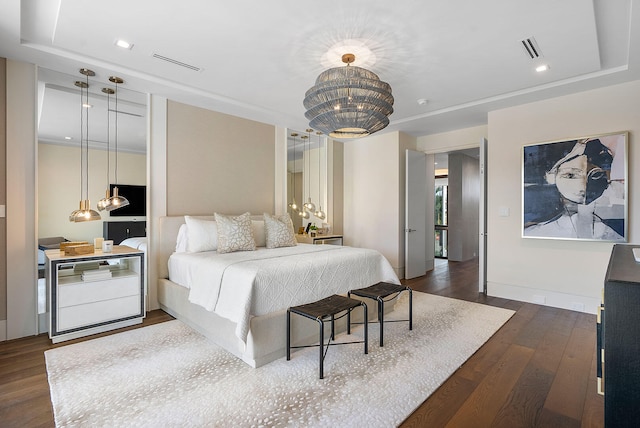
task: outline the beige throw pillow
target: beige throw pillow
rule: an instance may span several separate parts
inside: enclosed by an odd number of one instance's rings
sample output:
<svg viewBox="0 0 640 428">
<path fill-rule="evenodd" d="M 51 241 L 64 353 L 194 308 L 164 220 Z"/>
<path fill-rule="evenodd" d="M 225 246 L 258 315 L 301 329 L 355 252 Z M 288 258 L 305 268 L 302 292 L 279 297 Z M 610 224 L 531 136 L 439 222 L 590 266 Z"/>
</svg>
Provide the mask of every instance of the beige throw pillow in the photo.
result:
<svg viewBox="0 0 640 428">
<path fill-rule="evenodd" d="M 273 248 L 294 246 L 298 245 L 296 241 L 292 221 L 288 214 L 277 216 L 273 216 L 267 213 L 263 214 L 265 225 L 266 248 Z"/>
<path fill-rule="evenodd" d="M 252 224 L 249 212 L 236 216 L 228 216 L 215 213 L 215 217 L 218 227 L 218 253 L 226 253 L 238 251 L 252 251 L 256 249 L 255 242 L 252 230 Z"/>
</svg>

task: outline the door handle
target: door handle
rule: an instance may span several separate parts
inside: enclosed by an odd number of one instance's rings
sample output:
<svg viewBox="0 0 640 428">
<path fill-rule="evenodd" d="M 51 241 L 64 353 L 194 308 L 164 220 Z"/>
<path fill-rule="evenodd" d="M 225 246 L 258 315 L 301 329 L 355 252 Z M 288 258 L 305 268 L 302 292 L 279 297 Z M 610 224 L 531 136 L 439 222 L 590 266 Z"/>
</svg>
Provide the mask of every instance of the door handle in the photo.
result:
<svg viewBox="0 0 640 428">
<path fill-rule="evenodd" d="M 405 232 L 414 232 L 418 230 L 409 228 L 407 228 L 409 229 L 405 229 Z"/>
</svg>

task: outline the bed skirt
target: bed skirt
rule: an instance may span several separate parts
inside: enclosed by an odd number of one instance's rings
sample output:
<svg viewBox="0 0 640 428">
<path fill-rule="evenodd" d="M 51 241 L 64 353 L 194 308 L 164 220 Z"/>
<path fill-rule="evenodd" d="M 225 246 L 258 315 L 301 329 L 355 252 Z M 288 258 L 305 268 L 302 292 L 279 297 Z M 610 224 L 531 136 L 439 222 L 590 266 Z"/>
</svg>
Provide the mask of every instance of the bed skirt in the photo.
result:
<svg viewBox="0 0 640 428">
<path fill-rule="evenodd" d="M 188 298 L 189 290 L 166 279 L 160 279 L 158 283 L 158 297 L 161 309 L 183 322 L 206 337 L 214 343 L 224 348 L 254 368 L 259 367 L 286 355 L 286 309 L 276 312 L 252 318 L 246 345 L 235 335 L 236 324 L 231 321 L 206 310 L 202 307 L 189 302 Z M 312 345 L 318 341 L 318 324 L 314 321 L 301 317 L 291 317 L 291 334 L 292 346 Z M 376 304 L 369 299 L 366 300 L 370 320 L 375 320 L 377 315 Z M 346 331 L 346 317 L 336 321 L 336 332 Z M 362 321 L 362 311 L 354 311 L 352 318 L 354 322 Z M 394 304 L 385 304 L 385 313 L 393 310 Z"/>
</svg>

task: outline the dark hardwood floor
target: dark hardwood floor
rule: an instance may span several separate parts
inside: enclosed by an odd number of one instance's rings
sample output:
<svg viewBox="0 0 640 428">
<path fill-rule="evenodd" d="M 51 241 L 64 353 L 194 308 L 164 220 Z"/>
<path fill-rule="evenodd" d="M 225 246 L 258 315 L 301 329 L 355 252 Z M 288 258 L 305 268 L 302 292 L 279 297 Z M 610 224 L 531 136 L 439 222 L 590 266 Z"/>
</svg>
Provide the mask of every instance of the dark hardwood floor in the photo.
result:
<svg viewBox="0 0 640 428">
<path fill-rule="evenodd" d="M 403 282 L 415 290 L 515 310 L 514 316 L 403 423 L 401 427 L 604 427 L 604 398 L 597 394 L 596 377 L 596 316 L 587 314 L 486 296 L 478 292 L 478 261 L 448 262 L 438 259 L 435 269 L 423 277 Z"/>
<path fill-rule="evenodd" d="M 434 270 L 424 277 L 404 282 L 415 290 L 516 310 L 516 314 L 400 426 L 408 427 L 602 427 L 604 423 L 603 398 L 596 393 L 596 341 L 595 316 L 498 298 L 485 297 L 477 292 L 478 260 L 465 262 L 439 262 Z M 54 427 L 43 351 L 58 346 L 62 346 L 72 342 L 52 345 L 46 334 L 0 343 L 0 427 Z M 141 326 L 149 325 L 173 319 L 162 311 L 151 311 Z"/>
</svg>

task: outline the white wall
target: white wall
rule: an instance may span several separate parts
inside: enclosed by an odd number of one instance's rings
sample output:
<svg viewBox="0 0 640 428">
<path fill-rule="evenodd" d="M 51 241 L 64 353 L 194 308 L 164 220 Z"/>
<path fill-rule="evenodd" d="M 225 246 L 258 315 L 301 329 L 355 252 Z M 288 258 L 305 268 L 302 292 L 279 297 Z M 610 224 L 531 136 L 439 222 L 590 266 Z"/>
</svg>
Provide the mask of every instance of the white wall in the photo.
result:
<svg viewBox="0 0 640 428">
<path fill-rule="evenodd" d="M 410 148 L 415 150 L 415 139 L 398 131 L 345 142 L 344 147 L 344 244 L 351 246 L 376 249 L 386 257 L 401 278 L 404 273 L 404 151 Z"/>
<path fill-rule="evenodd" d="M 440 153 L 478 147 L 482 138 L 487 138 L 488 134 L 488 125 L 476 126 L 478 127 L 465 128 L 444 133 L 433 134 L 417 138 L 417 149 L 426 153 Z"/>
<path fill-rule="evenodd" d="M 488 161 L 488 264 L 487 277 L 489 294 L 524 301 L 544 301 L 547 305 L 579 310 L 583 304 L 586 311 L 594 313 L 598 304 L 612 244 L 595 242 L 529 239 L 521 239 L 521 166 L 522 146 L 534 143 L 569 139 L 584 136 L 621 131 L 630 131 L 628 157 L 629 177 L 628 190 L 629 214 L 628 219 L 629 241 L 640 242 L 640 178 L 638 167 L 640 163 L 640 150 L 636 150 L 636 136 L 640 134 L 640 81 L 630 83 L 608 87 L 492 112 L 489 116 Z M 506 217 L 499 216 L 499 209 L 509 209 L 510 215 Z"/>
<path fill-rule="evenodd" d="M 74 147 L 39 143 L 38 151 L 38 237 L 62 236 L 70 240 L 84 240 L 90 242 L 96 237 L 103 236 L 103 221 L 98 221 L 73 223 L 68 220 L 69 214 L 79 207 L 80 195 L 80 147 Z M 106 176 L 107 154 L 105 150 L 93 150 L 89 150 L 89 196 L 93 209 L 97 211 L 96 205 L 99 199 L 103 198 L 108 185 Z M 118 157 L 118 180 L 120 184 L 146 185 L 146 155 L 119 152 Z M 107 211 L 100 212 L 104 221 L 118 221 L 118 217 L 110 217 Z M 110 181 L 114 182 L 113 171 L 115 154 L 112 150 L 110 165 L 112 169 Z"/>
</svg>

